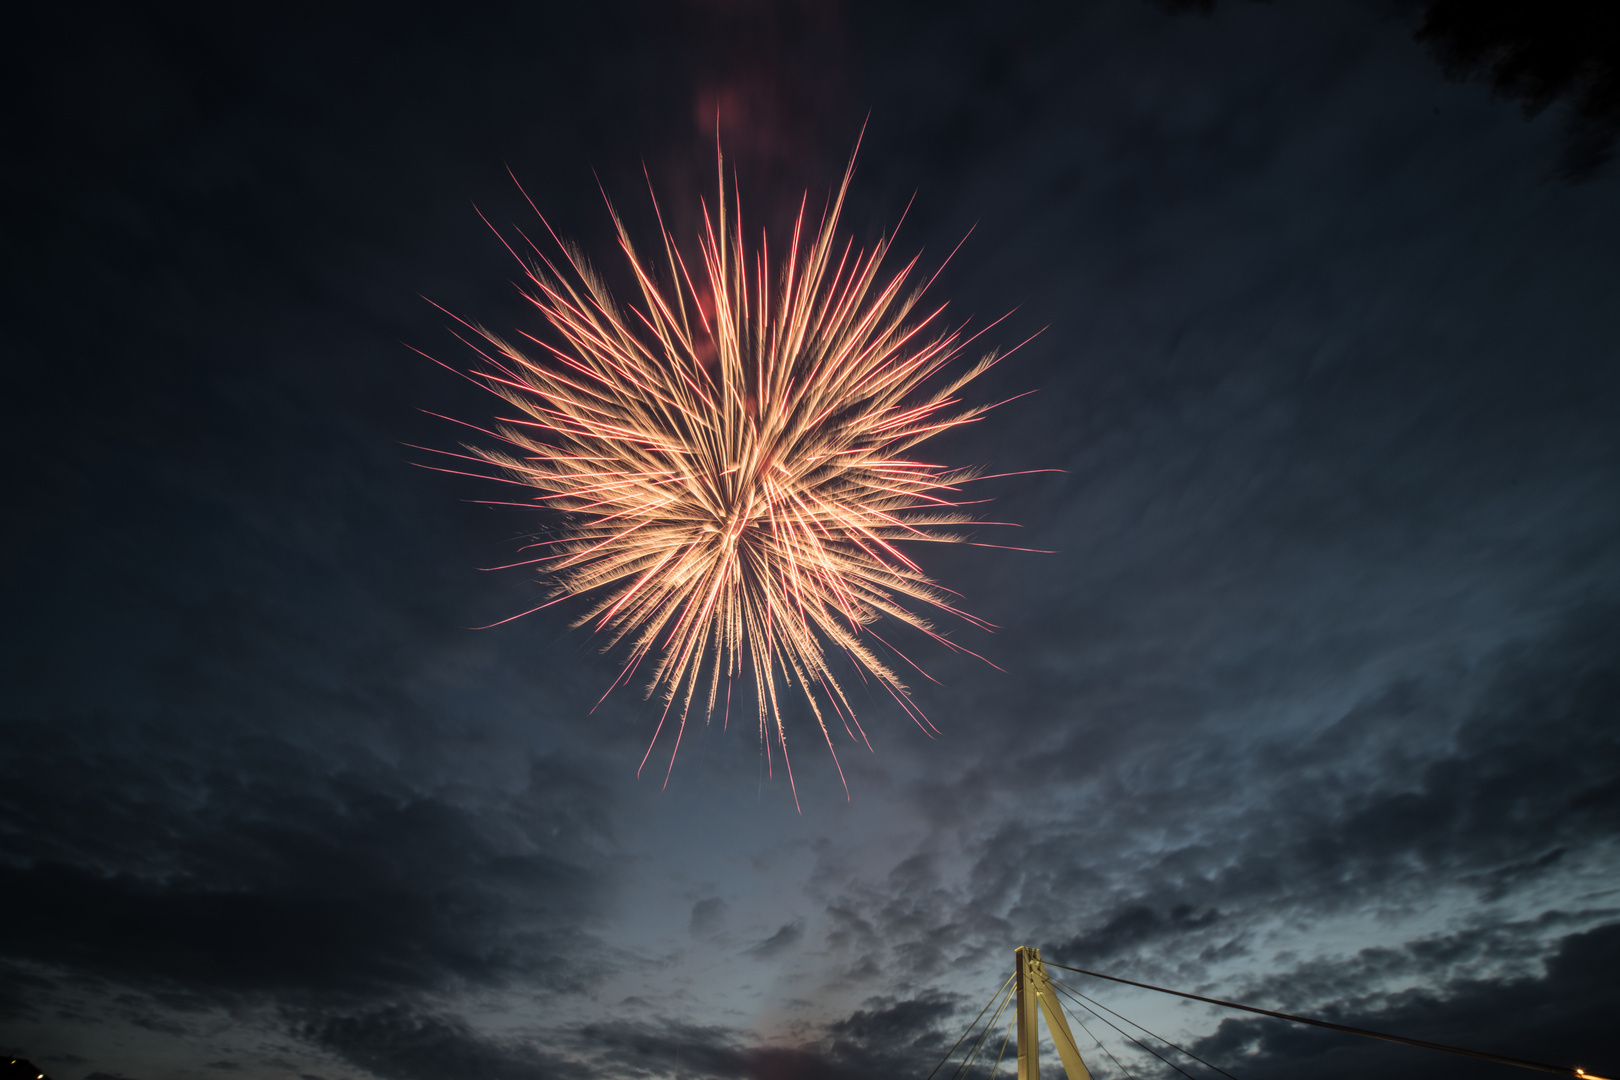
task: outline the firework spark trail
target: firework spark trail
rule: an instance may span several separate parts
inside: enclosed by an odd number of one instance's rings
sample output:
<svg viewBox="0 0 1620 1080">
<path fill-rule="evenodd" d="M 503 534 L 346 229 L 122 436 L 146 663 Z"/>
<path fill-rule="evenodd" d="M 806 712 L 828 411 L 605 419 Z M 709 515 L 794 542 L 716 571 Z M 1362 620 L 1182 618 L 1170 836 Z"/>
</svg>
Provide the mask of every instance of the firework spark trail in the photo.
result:
<svg viewBox="0 0 1620 1080">
<path fill-rule="evenodd" d="M 915 667 L 872 628 L 885 615 L 969 656 L 909 605 L 940 609 L 988 631 L 990 625 L 957 609 L 896 541 L 971 542 L 948 528 L 970 522 L 958 490 L 978 474 L 907 458 L 904 454 L 938 433 L 974 421 L 994 405 L 963 407 L 957 393 L 999 359 L 994 351 L 931 393 L 924 386 L 973 341 L 958 330 L 931 330 L 943 306 L 912 320 L 925 286 L 906 291 L 916 258 L 887 278 L 880 269 L 892 239 L 883 237 L 868 253 L 836 235 L 855 159 L 811 234 L 802 200 L 776 287 L 765 238 L 750 256 L 736 199 L 727 207 L 724 162 L 716 157 L 721 179 L 715 208 L 705 202 L 694 273 L 658 214 L 662 257 L 644 260 L 609 204 L 620 245 L 639 290 L 640 304 L 619 305 L 577 249 L 556 238 L 563 268 L 530 240 L 525 295 L 559 334 L 560 346 L 523 334 L 541 353 L 526 352 L 479 326 L 466 338 L 489 365 L 476 377 L 522 414 L 501 420 L 497 434 L 507 448 L 467 447 L 566 521 L 550 553 L 519 564 L 545 566 L 554 588 L 545 605 L 588 593 L 597 599 L 576 621 L 605 636 L 604 650 L 627 642 L 629 655 L 614 687 L 654 657 L 647 694 L 658 693 L 665 707 L 641 768 L 674 712 L 676 735 L 670 769 L 695 702 L 711 717 L 724 680 L 728 718 L 732 680 L 752 675 L 762 743 L 780 750 L 796 800 L 777 683 L 798 684 L 837 763 L 826 711 L 856 740 L 867 739 L 826 654 L 842 651 L 861 676 L 880 684 L 925 731 L 930 728 L 897 672 L 867 646 L 867 636 Z"/>
</svg>

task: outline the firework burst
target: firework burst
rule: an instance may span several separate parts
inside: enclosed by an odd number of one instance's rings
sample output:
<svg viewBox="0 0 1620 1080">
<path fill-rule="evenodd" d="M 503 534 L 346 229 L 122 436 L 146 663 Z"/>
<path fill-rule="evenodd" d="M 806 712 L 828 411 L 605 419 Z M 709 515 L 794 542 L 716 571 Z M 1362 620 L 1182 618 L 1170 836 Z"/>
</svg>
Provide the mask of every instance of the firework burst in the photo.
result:
<svg viewBox="0 0 1620 1080">
<path fill-rule="evenodd" d="M 998 360 L 994 352 L 931 390 L 928 384 L 974 339 L 935 325 L 944 307 L 919 312 L 923 288 L 907 286 L 917 260 L 890 274 L 881 269 L 892 238 L 861 251 L 836 234 L 854 159 L 816 226 L 809 229 L 803 200 L 778 269 L 762 234 L 757 250 L 747 250 L 735 191 L 728 207 L 723 160 L 717 205 L 704 207 L 695 259 L 684 256 L 658 214 L 661 249 L 650 259 L 637 252 L 619 216 L 609 208 L 640 302 L 618 303 L 578 250 L 553 236 L 561 255 L 551 258 L 525 237 L 526 296 L 556 331 L 551 342 L 524 333 L 521 347 L 478 326 L 464 337 L 487 361 L 476 377 L 517 411 L 497 424 L 501 448 L 468 447 L 473 459 L 493 466 L 562 522 L 525 565 L 543 566 L 553 590 L 541 607 L 586 594 L 595 601 L 577 620 L 629 652 L 615 687 L 650 660 L 647 693 L 658 693 L 665 708 L 641 767 L 673 715 L 677 728 L 671 768 L 689 717 L 729 711 L 733 681 L 751 680 L 767 762 L 779 751 L 793 783 L 779 694 L 797 684 L 837 762 L 833 725 L 871 747 L 828 657 L 842 652 L 860 678 L 883 687 L 925 731 L 933 727 L 914 703 L 894 660 L 925 675 L 878 633 L 883 621 L 908 626 L 959 652 L 971 652 L 938 632 L 921 611 L 940 611 L 987 630 L 900 549 L 905 541 L 972 543 L 953 529 L 972 520 L 960 489 L 980 474 L 917 460 L 909 452 L 934 435 L 975 420 L 993 406 L 963 406 L 958 391 Z"/>
</svg>

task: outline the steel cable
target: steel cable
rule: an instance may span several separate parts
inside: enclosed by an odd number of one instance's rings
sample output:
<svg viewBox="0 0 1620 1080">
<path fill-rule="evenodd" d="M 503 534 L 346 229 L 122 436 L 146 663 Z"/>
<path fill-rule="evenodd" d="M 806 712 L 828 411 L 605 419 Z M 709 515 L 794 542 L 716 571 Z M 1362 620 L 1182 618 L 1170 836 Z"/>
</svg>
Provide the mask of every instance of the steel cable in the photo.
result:
<svg viewBox="0 0 1620 1080">
<path fill-rule="evenodd" d="M 979 1021 L 990 1008 L 1007 990 L 1016 977 L 1016 973 L 1009 976 L 999 989 L 987 1003 L 976 1018 L 967 1028 L 941 1060 L 928 1075 L 927 1080 L 933 1080 L 933 1078 L 977 1025 Z"/>
<path fill-rule="evenodd" d="M 1604 1080 L 1587 1073 L 1580 1067 L 1554 1065 L 1426 1041 L 1299 1016 L 1166 988 L 1046 961 L 1048 966 L 1215 1005 L 1249 1012 L 1284 1020 L 1415 1047 L 1440 1051 L 1532 1070 L 1555 1073 L 1583 1080 Z"/>
<path fill-rule="evenodd" d="M 1150 1047 L 1123 1030 L 1099 1014 L 1092 1014 L 1117 1032 L 1154 1056 L 1189 1080 L 1196 1080 L 1190 1074 Z M 1053 985 L 1076 997 L 1073 991 L 1052 980 Z"/>
<path fill-rule="evenodd" d="M 1237 1080 L 1231 1074 L 1165 1038 L 1154 1033 L 1137 1022 L 1122 1015 L 1066 985 L 1052 979 L 1054 985 L 1060 986 L 1086 1003 L 1094 1010 L 1101 1010 L 1141 1030 L 1145 1033 L 1225 1077 L 1229 1080 Z"/>
</svg>

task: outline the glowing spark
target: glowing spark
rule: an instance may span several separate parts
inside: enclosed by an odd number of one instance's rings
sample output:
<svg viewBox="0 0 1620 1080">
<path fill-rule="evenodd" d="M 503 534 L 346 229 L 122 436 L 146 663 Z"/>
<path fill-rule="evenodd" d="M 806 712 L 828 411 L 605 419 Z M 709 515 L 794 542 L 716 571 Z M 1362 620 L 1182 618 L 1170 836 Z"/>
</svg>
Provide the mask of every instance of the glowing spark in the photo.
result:
<svg viewBox="0 0 1620 1080">
<path fill-rule="evenodd" d="M 488 366 L 477 378 L 522 413 L 498 427 L 507 449 L 467 448 L 566 519 L 552 552 L 532 562 L 547 567 L 554 590 L 547 602 L 593 593 L 596 601 L 577 621 L 606 636 L 605 649 L 628 641 L 628 658 L 615 687 L 654 655 L 649 686 L 666 705 L 642 768 L 674 710 L 679 724 L 670 768 L 695 701 L 711 717 L 724 680 L 728 716 L 732 679 L 752 674 L 762 744 L 770 760 L 773 743 L 789 763 L 777 685 L 798 683 L 836 760 L 827 713 L 854 738 L 866 741 L 849 698 L 828 663 L 827 651 L 839 650 L 928 730 L 902 679 L 867 643 L 893 650 L 872 628 L 885 615 L 963 653 L 913 607 L 938 608 L 986 630 L 990 625 L 962 612 L 895 544 L 900 541 L 966 542 L 945 528 L 970 521 L 958 489 L 977 474 L 903 457 L 923 440 L 976 419 L 992 406 L 960 407 L 957 392 L 998 360 L 995 352 L 931 392 L 923 387 L 970 343 L 958 330 L 930 330 L 942 308 L 909 322 L 922 291 L 905 287 L 916 260 L 889 276 L 879 272 L 891 240 L 882 238 L 869 253 L 836 236 L 854 159 L 811 237 L 802 201 L 783 268 L 773 270 L 764 239 L 752 254 L 743 244 L 741 213 L 726 203 L 723 161 L 718 206 L 705 209 L 696 259 L 688 263 L 658 216 L 663 253 L 652 261 L 639 256 L 612 206 L 619 242 L 638 285 L 640 304 L 620 305 L 574 247 L 560 241 L 562 268 L 534 246 L 525 294 L 558 333 L 560 346 L 529 337 L 543 352 L 528 353 L 482 328 L 471 327 Z"/>
</svg>

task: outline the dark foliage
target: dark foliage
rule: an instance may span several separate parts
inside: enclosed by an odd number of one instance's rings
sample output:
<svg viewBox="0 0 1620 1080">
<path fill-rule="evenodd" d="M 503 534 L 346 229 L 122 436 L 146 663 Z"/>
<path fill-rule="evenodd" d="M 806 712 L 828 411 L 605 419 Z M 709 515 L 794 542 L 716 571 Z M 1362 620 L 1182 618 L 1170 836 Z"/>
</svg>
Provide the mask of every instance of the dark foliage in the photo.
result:
<svg viewBox="0 0 1620 1080">
<path fill-rule="evenodd" d="M 1519 102 L 1530 116 L 1561 100 L 1569 107 L 1563 146 L 1555 170 L 1561 179 L 1577 183 L 1595 176 L 1612 155 L 1620 130 L 1620 5 L 1593 0 L 1405 0 L 1396 4 L 1397 10 L 1422 12 L 1416 35 L 1451 79 L 1483 77 L 1499 95 Z M 1155 5 L 1169 13 L 1208 16 L 1215 10 L 1214 0 L 1152 0 Z"/>
</svg>

